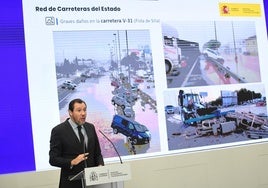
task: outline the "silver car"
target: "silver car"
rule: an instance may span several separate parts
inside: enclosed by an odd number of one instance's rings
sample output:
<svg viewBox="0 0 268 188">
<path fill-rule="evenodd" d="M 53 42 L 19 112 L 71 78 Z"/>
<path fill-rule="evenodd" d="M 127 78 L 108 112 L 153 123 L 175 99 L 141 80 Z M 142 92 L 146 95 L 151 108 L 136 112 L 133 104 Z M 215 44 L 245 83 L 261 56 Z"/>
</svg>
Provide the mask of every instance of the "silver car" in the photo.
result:
<svg viewBox="0 0 268 188">
<path fill-rule="evenodd" d="M 113 96 L 111 101 L 113 105 L 116 105 L 121 106 L 122 110 L 123 109 L 127 106 L 129 106 L 129 104 L 125 98 L 118 95 L 114 95 L 116 96 Z"/>
</svg>

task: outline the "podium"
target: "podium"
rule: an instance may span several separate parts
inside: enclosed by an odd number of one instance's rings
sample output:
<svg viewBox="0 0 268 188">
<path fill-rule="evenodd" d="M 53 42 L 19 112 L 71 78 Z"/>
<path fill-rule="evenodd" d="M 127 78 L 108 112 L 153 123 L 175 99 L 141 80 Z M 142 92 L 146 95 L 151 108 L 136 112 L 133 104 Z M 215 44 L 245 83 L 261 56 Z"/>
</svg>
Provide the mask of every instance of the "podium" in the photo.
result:
<svg viewBox="0 0 268 188">
<path fill-rule="evenodd" d="M 85 188 L 124 188 L 124 186 L 123 182 L 131 179 L 131 173 L 130 164 L 126 163 L 127 164 L 111 164 L 103 166 L 86 168 L 82 171 L 76 175 L 71 178 L 70 181 L 82 179 L 82 187 Z"/>
</svg>

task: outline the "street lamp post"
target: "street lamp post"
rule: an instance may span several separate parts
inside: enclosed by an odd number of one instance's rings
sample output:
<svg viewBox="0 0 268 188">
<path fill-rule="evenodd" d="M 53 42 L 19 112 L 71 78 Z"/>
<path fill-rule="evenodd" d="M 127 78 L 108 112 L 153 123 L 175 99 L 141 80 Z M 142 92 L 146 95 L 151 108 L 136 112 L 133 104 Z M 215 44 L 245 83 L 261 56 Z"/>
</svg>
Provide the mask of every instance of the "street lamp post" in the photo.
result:
<svg viewBox="0 0 268 188">
<path fill-rule="evenodd" d="M 120 38 L 119 31 L 117 31 L 118 43 L 118 57 L 119 55 L 118 63 L 120 74 L 122 72 L 121 67 L 121 55 L 120 42 Z"/>
<path fill-rule="evenodd" d="M 233 36 L 234 50 L 235 56 L 236 70 L 237 76 L 238 74 L 238 59 L 236 49 L 236 43 L 234 29 L 233 22 L 231 22 L 232 24 L 232 30 Z"/>
<path fill-rule="evenodd" d="M 116 33 L 113 34 L 115 39 L 114 41 L 115 51 L 115 60 L 117 64 L 117 65 L 119 69 L 118 57 L 117 44 L 117 42 Z"/>
<path fill-rule="evenodd" d="M 127 58 L 129 54 L 128 39 L 128 35 L 127 30 L 125 30 L 126 42 L 126 54 Z M 131 70 L 130 69 L 131 67 L 129 63 L 128 64 L 128 80 L 130 85 L 131 83 L 131 74 L 130 76 L 131 72 L 130 73 Z"/>
</svg>

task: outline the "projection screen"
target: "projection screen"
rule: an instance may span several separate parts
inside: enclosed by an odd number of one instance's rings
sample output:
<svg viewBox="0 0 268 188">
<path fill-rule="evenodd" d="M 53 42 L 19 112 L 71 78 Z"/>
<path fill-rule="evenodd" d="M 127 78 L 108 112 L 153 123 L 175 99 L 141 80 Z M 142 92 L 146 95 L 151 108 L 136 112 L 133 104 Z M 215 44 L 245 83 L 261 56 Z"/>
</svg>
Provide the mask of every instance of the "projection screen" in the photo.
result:
<svg viewBox="0 0 268 188">
<path fill-rule="evenodd" d="M 91 0 L 82 0 L 72 1 L 66 0 L 26 1 L 15 4 L 6 3 L 7 11 L 18 12 L 11 17 L 3 17 L 2 34 L 7 37 L 2 39 L 1 50 L 4 56 L 1 74 L 3 78 L 2 110 L 0 117 L 3 124 L 0 132 L 1 146 L 0 174 L 54 169 L 48 162 L 49 142 L 51 129 L 68 118 L 68 102 L 75 98 L 80 98 L 87 102 L 87 121 L 95 124 L 105 162 L 119 161 L 115 148 L 99 131 L 103 132 L 115 146 L 123 160 L 129 160 L 207 150 L 265 142 L 268 137 L 266 94 L 268 83 L 265 64 L 268 60 L 267 47 L 267 36 L 263 1 L 249 1 L 235 0 L 229 3 L 213 0 L 207 2 L 195 0 L 184 1 L 166 0 L 111 0 L 107 1 Z M 112 126 L 119 116 L 123 121 L 116 127 Z"/>
</svg>

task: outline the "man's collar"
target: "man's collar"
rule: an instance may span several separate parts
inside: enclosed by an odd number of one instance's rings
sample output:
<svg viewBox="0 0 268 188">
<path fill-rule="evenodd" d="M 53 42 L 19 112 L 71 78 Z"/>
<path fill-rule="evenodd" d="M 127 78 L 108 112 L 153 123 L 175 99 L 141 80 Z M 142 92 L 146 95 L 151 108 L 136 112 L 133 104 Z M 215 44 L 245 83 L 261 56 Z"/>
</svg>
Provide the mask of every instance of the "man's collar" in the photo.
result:
<svg viewBox="0 0 268 188">
<path fill-rule="evenodd" d="M 72 127 L 73 128 L 77 128 L 78 125 L 70 118 L 69 120 L 68 118 L 68 121 Z"/>
</svg>

